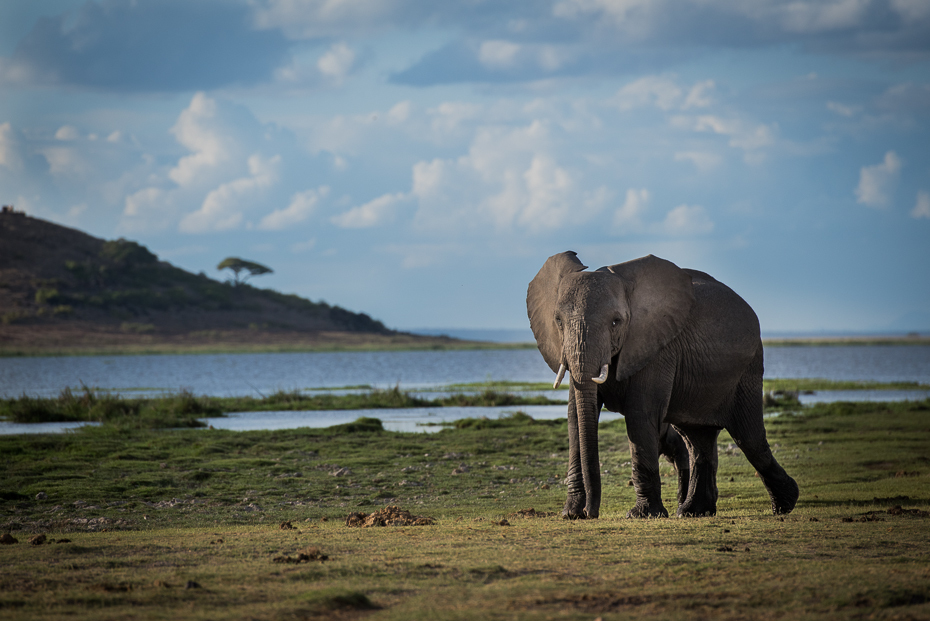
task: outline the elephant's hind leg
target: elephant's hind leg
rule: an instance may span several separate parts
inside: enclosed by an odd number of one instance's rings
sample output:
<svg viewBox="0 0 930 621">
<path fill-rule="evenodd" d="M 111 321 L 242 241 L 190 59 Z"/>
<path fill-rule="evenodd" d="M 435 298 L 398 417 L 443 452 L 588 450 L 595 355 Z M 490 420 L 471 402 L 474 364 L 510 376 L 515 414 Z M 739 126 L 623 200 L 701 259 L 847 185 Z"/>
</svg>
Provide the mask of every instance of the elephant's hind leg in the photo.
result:
<svg viewBox="0 0 930 621">
<path fill-rule="evenodd" d="M 686 426 L 678 429 L 688 449 L 690 474 L 686 499 L 678 509 L 678 517 L 712 516 L 716 514 L 716 503 L 718 496 L 716 477 L 718 463 L 716 442 L 720 429 L 713 427 Z"/>
<path fill-rule="evenodd" d="M 688 447 L 678 432 L 671 425 L 667 425 L 665 433 L 661 435 L 660 451 L 676 469 L 678 480 L 678 489 L 677 502 L 679 507 L 687 500 L 690 477 L 690 468 Z"/>
<path fill-rule="evenodd" d="M 777 515 L 791 513 L 799 496 L 799 488 L 794 479 L 790 477 L 774 457 L 767 441 L 762 414 L 762 346 L 750 368 L 740 381 L 727 429 L 736 443 L 759 474 L 770 495 L 773 513 Z"/>
</svg>

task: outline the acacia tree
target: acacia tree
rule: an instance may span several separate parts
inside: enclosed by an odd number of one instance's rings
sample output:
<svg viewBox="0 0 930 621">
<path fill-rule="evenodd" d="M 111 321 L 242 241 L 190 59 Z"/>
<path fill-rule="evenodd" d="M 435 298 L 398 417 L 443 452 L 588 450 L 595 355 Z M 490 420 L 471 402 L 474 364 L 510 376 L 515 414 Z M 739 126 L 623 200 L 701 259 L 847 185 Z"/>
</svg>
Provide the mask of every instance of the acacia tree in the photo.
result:
<svg viewBox="0 0 930 621">
<path fill-rule="evenodd" d="M 234 274 L 234 284 L 237 286 L 243 283 L 251 276 L 257 276 L 269 273 L 273 273 L 273 270 L 263 265 L 235 257 L 229 257 L 221 261 L 217 266 L 217 270 L 230 269 Z M 247 272 L 247 273 L 240 277 L 240 274 Z"/>
</svg>

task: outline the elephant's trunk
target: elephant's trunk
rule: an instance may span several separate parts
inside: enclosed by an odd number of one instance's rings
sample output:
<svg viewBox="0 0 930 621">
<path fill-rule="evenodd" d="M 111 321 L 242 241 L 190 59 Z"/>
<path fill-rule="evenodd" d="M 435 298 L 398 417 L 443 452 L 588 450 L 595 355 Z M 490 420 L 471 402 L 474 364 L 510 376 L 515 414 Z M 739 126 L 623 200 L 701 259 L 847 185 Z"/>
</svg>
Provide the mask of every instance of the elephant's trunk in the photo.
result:
<svg viewBox="0 0 930 621">
<path fill-rule="evenodd" d="M 607 377 L 604 360 L 608 355 L 599 348 L 601 341 L 594 335 L 589 333 L 589 327 L 582 317 L 572 322 L 570 333 L 571 337 L 566 344 L 564 358 L 568 364 L 575 395 L 575 403 L 578 421 L 578 443 L 585 493 L 584 515 L 589 518 L 598 518 L 601 494 L 600 468 L 598 446 L 598 427 L 599 411 L 598 386 L 602 377 L 605 381 Z"/>
<path fill-rule="evenodd" d="M 598 518 L 601 494 L 600 467 L 598 445 L 598 406 L 597 387 L 590 379 L 584 379 L 581 384 L 575 383 L 576 410 L 578 418 L 578 436 L 579 449 L 586 500 L 584 509 L 585 517 L 592 518 Z"/>
</svg>

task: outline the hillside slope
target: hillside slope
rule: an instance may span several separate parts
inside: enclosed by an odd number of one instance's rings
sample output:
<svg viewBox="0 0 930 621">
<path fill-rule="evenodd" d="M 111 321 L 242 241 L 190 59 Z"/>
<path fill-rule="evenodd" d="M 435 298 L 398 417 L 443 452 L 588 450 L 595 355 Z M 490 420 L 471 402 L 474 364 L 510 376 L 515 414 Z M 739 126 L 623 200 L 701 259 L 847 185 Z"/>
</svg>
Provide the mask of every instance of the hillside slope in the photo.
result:
<svg viewBox="0 0 930 621">
<path fill-rule="evenodd" d="M 176 343 L 204 343 L 228 340 L 238 343 L 288 343 L 297 338 L 338 341 L 334 334 L 346 335 L 349 342 L 360 343 L 363 336 L 381 340 L 417 341 L 417 336 L 396 333 L 366 314 L 351 312 L 339 307 L 244 284 L 235 285 L 188 272 L 159 259 L 141 244 L 123 239 L 108 241 L 18 212 L 0 212 L 0 349 L 41 349 L 51 346 L 171 342 Z"/>
</svg>

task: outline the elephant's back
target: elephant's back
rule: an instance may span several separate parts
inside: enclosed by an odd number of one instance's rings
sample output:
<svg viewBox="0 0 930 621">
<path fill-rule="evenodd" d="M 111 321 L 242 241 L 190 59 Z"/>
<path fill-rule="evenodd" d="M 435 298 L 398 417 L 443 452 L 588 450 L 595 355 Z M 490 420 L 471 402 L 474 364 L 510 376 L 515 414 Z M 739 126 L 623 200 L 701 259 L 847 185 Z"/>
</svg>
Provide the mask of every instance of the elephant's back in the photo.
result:
<svg viewBox="0 0 930 621">
<path fill-rule="evenodd" d="M 726 420 L 713 418 L 726 411 L 726 405 L 732 398 L 737 385 L 744 374 L 756 368 L 755 360 L 761 349 L 759 322 L 753 310 L 743 299 L 724 284 L 702 273 L 688 270 L 692 276 L 695 298 L 691 319 L 671 350 L 677 358 L 675 387 L 669 408 L 670 422 L 725 425 Z"/>
</svg>

